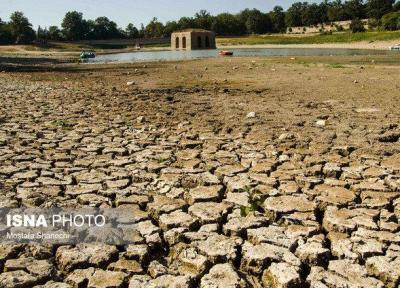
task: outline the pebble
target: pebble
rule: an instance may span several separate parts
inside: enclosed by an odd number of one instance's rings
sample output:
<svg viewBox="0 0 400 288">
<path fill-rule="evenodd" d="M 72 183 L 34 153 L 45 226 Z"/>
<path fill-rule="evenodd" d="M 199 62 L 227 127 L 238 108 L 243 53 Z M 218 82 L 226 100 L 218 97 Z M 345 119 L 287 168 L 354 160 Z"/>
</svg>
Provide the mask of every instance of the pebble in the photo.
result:
<svg viewBox="0 0 400 288">
<path fill-rule="evenodd" d="M 249 112 L 246 116 L 246 118 L 255 118 L 256 117 L 256 113 L 254 112 Z"/>
</svg>

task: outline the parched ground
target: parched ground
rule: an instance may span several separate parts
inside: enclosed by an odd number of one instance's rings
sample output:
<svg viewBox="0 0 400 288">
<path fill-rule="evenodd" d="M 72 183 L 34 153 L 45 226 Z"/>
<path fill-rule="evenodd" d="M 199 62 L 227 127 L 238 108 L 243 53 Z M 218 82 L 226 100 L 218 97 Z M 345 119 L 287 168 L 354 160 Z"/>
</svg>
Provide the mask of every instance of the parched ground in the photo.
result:
<svg viewBox="0 0 400 288">
<path fill-rule="evenodd" d="M 359 56 L 355 57 L 297 58 L 224 58 L 182 62 L 112 65 L 66 65 L 28 67 L 22 72 L 0 72 L 0 207 L 117 207 L 130 207 L 137 217 L 138 233 L 134 244 L 125 247 L 88 244 L 73 246 L 0 245 L 0 287 L 91 287 L 209 287 L 397 287 L 400 283 L 400 73 L 400 56 Z"/>
</svg>

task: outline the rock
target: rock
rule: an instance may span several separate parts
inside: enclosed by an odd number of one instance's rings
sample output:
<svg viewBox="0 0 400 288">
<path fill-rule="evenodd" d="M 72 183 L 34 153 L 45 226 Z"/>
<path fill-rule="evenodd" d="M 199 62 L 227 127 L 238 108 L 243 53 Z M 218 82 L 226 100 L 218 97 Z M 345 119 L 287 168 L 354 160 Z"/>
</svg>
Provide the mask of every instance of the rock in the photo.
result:
<svg viewBox="0 0 400 288">
<path fill-rule="evenodd" d="M 341 171 L 341 167 L 339 164 L 335 163 L 326 163 L 323 168 L 323 174 L 327 177 L 335 178 L 339 178 Z"/>
<path fill-rule="evenodd" d="M 390 190 L 386 186 L 384 182 L 385 181 L 379 180 L 381 181 L 373 181 L 375 182 L 369 181 L 364 181 L 358 184 L 353 185 L 352 188 L 353 190 L 358 191 L 369 191 L 386 192 L 390 192 Z"/>
<path fill-rule="evenodd" d="M 247 169 L 247 168 L 242 166 L 242 165 L 237 164 L 235 165 L 229 165 L 218 167 L 215 172 L 215 175 L 219 177 L 227 176 L 231 177 L 239 173 L 245 172 Z"/>
<path fill-rule="evenodd" d="M 381 255 L 383 254 L 384 246 L 382 243 L 374 239 L 368 239 L 357 237 L 352 237 L 351 239 L 353 243 L 353 246 L 352 251 L 358 254 L 360 259 L 366 260 L 369 257 L 377 255 Z"/>
<path fill-rule="evenodd" d="M 136 245 L 128 245 L 126 249 L 125 256 L 128 259 L 132 259 L 140 262 L 141 263 L 146 263 L 149 256 L 149 250 L 147 245 L 143 244 L 138 244 Z"/>
<path fill-rule="evenodd" d="M 365 267 L 358 264 L 354 264 L 347 260 L 333 260 L 329 262 L 328 270 L 333 272 L 343 277 L 351 282 L 353 286 L 360 287 L 384 287 L 383 283 L 375 278 L 371 277 L 368 277 L 367 271 Z"/>
<path fill-rule="evenodd" d="M 190 288 L 191 286 L 191 280 L 190 276 L 179 276 L 167 275 L 163 275 L 161 276 L 148 282 L 148 284 L 142 287 L 151 288 Z"/>
<path fill-rule="evenodd" d="M 119 180 L 112 180 L 106 181 L 106 186 L 110 189 L 123 189 L 127 187 L 129 185 L 130 181 L 129 179 L 123 179 Z"/>
<path fill-rule="evenodd" d="M 358 108 L 354 110 L 358 113 L 375 113 L 380 111 L 380 109 L 374 108 Z"/>
<path fill-rule="evenodd" d="M 77 198 L 78 203 L 82 205 L 87 205 L 93 207 L 98 207 L 102 205 L 103 204 L 110 204 L 110 200 L 109 198 L 94 194 L 82 194 L 84 195 L 79 195 Z"/>
<path fill-rule="evenodd" d="M 139 124 L 141 124 L 145 122 L 146 120 L 144 116 L 140 116 L 136 118 L 136 122 Z"/>
<path fill-rule="evenodd" d="M 190 215 L 179 210 L 178 210 L 168 214 L 164 214 L 160 216 L 159 221 L 160 228 L 164 231 L 168 231 L 170 229 L 180 227 L 188 228 L 190 230 L 194 229 L 197 225 L 198 224 L 198 220 L 194 218 Z"/>
<path fill-rule="evenodd" d="M 362 227 L 366 228 L 377 229 L 377 226 L 374 220 L 380 212 L 369 209 L 348 209 L 344 208 L 339 210 L 337 207 L 329 206 L 326 211 L 324 216 L 323 223 L 324 228 L 328 231 L 332 231 L 345 233 L 349 233 L 353 231 L 358 227 Z"/>
<path fill-rule="evenodd" d="M 232 205 L 228 203 L 222 202 L 224 203 L 208 202 L 204 202 L 202 203 L 197 203 L 189 207 L 188 211 L 190 215 L 198 218 L 201 224 L 216 223 L 221 222 L 222 218 L 228 214 L 232 207 Z"/>
<path fill-rule="evenodd" d="M 256 274 L 261 274 L 263 270 L 269 266 L 273 262 L 285 262 L 294 266 L 298 267 L 301 263 L 299 259 L 292 253 L 286 248 L 273 245 L 265 243 L 254 245 L 249 242 L 245 242 L 242 247 L 242 254 L 241 269 L 248 272 Z"/>
<path fill-rule="evenodd" d="M 301 196 L 280 196 L 278 197 L 268 197 L 263 204 L 264 209 L 278 215 L 292 213 L 297 211 L 300 212 L 309 212 L 314 211 L 316 205 L 305 197 Z"/>
<path fill-rule="evenodd" d="M 148 271 L 149 275 L 153 278 L 156 278 L 162 275 L 164 275 L 168 273 L 168 268 L 162 264 L 158 261 L 154 260 L 149 264 Z"/>
<path fill-rule="evenodd" d="M 328 263 L 331 253 L 330 255 L 330 250 L 324 247 L 323 247 L 322 243 L 311 241 L 307 241 L 307 243 L 302 244 L 297 247 L 295 254 L 303 263 L 306 263 L 311 266 L 322 266 Z"/>
<path fill-rule="evenodd" d="M 345 278 L 330 271 L 328 271 L 324 270 L 324 268 L 317 266 L 313 266 L 315 267 L 311 267 L 311 271 L 307 277 L 307 282 L 310 286 L 311 287 L 334 287 L 340 288 L 357 287 L 361 287 L 359 286 L 354 286 L 354 284 Z"/>
<path fill-rule="evenodd" d="M 178 228 L 174 228 L 164 232 L 164 234 L 163 234 L 165 242 L 170 246 L 172 246 L 180 242 L 183 242 L 185 238 L 184 239 L 185 232 L 186 234 L 189 230 L 189 229 L 184 227 L 180 227 Z"/>
<path fill-rule="evenodd" d="M 153 202 L 148 204 L 147 208 L 154 217 L 158 218 L 161 214 L 173 212 L 173 211 L 185 208 L 187 205 L 184 200 L 178 199 L 174 199 L 164 196 L 155 196 Z"/>
<path fill-rule="evenodd" d="M 255 245 L 263 243 L 267 243 L 287 248 L 289 251 L 293 252 L 297 246 L 298 239 L 297 237 L 291 238 L 285 234 L 286 228 L 277 226 L 269 226 L 267 227 L 263 227 L 255 229 L 250 229 L 247 231 L 248 241 Z"/>
<path fill-rule="evenodd" d="M 314 124 L 318 127 L 325 127 L 326 125 L 326 120 L 319 120 Z"/>
<path fill-rule="evenodd" d="M 237 259 L 239 246 L 242 244 L 242 239 L 237 237 L 228 237 L 221 235 L 216 234 L 212 233 L 206 240 L 192 242 L 193 247 L 196 247 L 201 254 L 207 256 L 210 262 L 214 263 L 223 262 L 233 262 Z"/>
<path fill-rule="evenodd" d="M 127 204 L 134 204 L 144 208 L 147 204 L 149 201 L 149 200 L 148 196 L 144 195 L 131 195 L 127 196 L 121 195 L 117 195 L 115 200 L 116 204 L 116 206 L 119 206 Z M 145 212 L 141 211 L 139 210 L 141 209 L 134 209 L 136 210 L 135 212 L 140 214 L 145 215 Z M 135 215 L 136 217 L 138 216 L 136 215 Z"/>
<path fill-rule="evenodd" d="M 72 286 L 73 287 L 86 287 L 90 277 L 94 274 L 95 270 L 95 269 L 91 267 L 87 269 L 76 269 L 65 278 L 65 282 Z"/>
<path fill-rule="evenodd" d="M 235 236 L 240 236 L 245 235 L 245 233 L 247 229 L 256 228 L 268 225 L 269 221 L 270 220 L 266 217 L 260 216 L 255 216 L 252 214 L 247 215 L 249 216 L 243 217 L 234 217 L 230 219 L 229 220 L 223 227 L 223 233 L 228 236 L 234 235 Z"/>
<path fill-rule="evenodd" d="M 240 277 L 234 269 L 231 264 L 225 263 L 227 264 L 218 264 L 214 266 L 210 269 L 209 273 L 207 274 L 201 279 L 200 288 L 243 288 L 247 287 L 246 282 L 242 279 Z"/>
<path fill-rule="evenodd" d="M 133 275 L 131 279 L 130 278 L 129 286 L 128 288 L 146 287 L 149 287 L 146 285 L 148 285 L 151 279 L 148 275 Z"/>
<path fill-rule="evenodd" d="M 34 288 L 72 288 L 72 286 L 68 284 L 59 282 L 50 281 L 42 285 L 34 286 Z"/>
<path fill-rule="evenodd" d="M 104 267 L 115 259 L 118 255 L 118 251 L 116 247 L 107 245 L 99 244 L 79 244 L 73 248 L 69 246 L 62 246 L 57 249 L 56 254 L 56 258 L 57 264 L 60 270 L 67 272 L 69 272 L 75 269 L 83 268 L 88 266 L 99 267 Z"/>
<path fill-rule="evenodd" d="M 241 193 L 229 193 L 231 192 L 227 193 L 226 198 L 222 201 L 229 203 L 235 204 L 237 206 L 248 206 L 249 194 L 245 192 Z"/>
<path fill-rule="evenodd" d="M 374 256 L 376 257 L 371 257 L 366 260 L 366 267 L 368 274 L 375 277 L 379 279 L 388 287 L 397 287 L 400 283 L 400 257 L 395 258 L 384 256 Z"/>
<path fill-rule="evenodd" d="M 76 196 L 84 194 L 89 194 L 96 193 L 102 189 L 102 185 L 100 184 L 79 184 L 77 185 L 70 185 L 66 186 L 66 189 L 65 194 L 67 195 Z"/>
<path fill-rule="evenodd" d="M 122 272 L 117 272 L 101 270 L 96 270 L 93 275 L 89 276 L 88 288 L 117 288 L 124 287 L 127 283 L 127 274 L 126 274 Z"/>
<path fill-rule="evenodd" d="M 12 259 L 7 260 L 4 266 L 4 271 L 7 272 L 11 271 L 24 270 L 28 272 L 33 276 L 39 281 L 49 280 L 56 275 L 55 274 L 54 265 L 47 260 L 37 260 L 33 258 L 29 257 L 28 258 Z"/>
<path fill-rule="evenodd" d="M 177 244 L 170 252 L 170 256 L 173 260 L 172 266 L 182 275 L 190 275 L 197 278 L 203 275 L 208 268 L 210 264 L 206 257 L 198 253 L 194 248 L 183 245 Z"/>
<path fill-rule="evenodd" d="M 5 272 L 1 273 L 0 276 L 0 287 L 7 288 L 29 288 L 34 286 L 38 281 L 39 280 L 35 277 L 22 270 L 15 270 L 17 271 Z"/>
<path fill-rule="evenodd" d="M 138 223 L 136 227 L 137 230 L 143 237 L 151 235 L 160 231 L 160 229 L 152 223 L 153 222 L 149 220 L 147 221 L 143 221 Z"/>
<path fill-rule="evenodd" d="M 217 185 L 213 186 L 202 186 L 191 189 L 189 191 L 185 196 L 186 199 L 189 205 L 192 205 L 197 202 L 202 202 L 217 201 L 220 199 L 222 192 L 222 188 L 224 188 L 220 185 Z"/>
<path fill-rule="evenodd" d="M 291 287 L 301 287 L 301 279 L 299 273 L 299 268 L 293 266 L 286 263 L 272 263 L 270 267 L 266 270 L 264 272 L 262 276 L 262 282 L 264 287 L 290 288 Z"/>
<path fill-rule="evenodd" d="M 256 113 L 254 112 L 249 112 L 246 116 L 246 118 L 255 118 L 256 117 Z"/>
<path fill-rule="evenodd" d="M 296 136 L 292 133 L 285 133 L 281 134 L 278 138 L 278 140 L 284 141 L 288 140 L 292 140 L 296 138 Z"/>
<path fill-rule="evenodd" d="M 378 136 L 377 139 L 379 142 L 388 143 L 393 143 L 397 142 L 400 138 L 400 132 L 387 132 L 383 134 Z"/>
<path fill-rule="evenodd" d="M 127 86 L 130 86 L 135 85 L 135 82 L 133 81 L 128 81 L 127 84 Z"/>
<path fill-rule="evenodd" d="M 358 259 L 358 255 L 352 251 L 353 244 L 351 240 L 352 239 L 347 238 L 348 236 L 347 234 L 341 233 L 332 232 L 329 234 L 329 238 L 331 242 L 331 254 L 339 259 L 350 259 L 354 262 Z"/>
<path fill-rule="evenodd" d="M 341 187 L 333 187 L 323 184 L 324 185 L 319 185 L 315 187 L 315 191 L 321 192 L 320 193 L 320 195 L 316 197 L 317 201 L 322 203 L 323 208 L 327 206 L 328 205 L 334 205 L 338 207 L 342 207 L 343 206 L 348 205 L 354 202 L 357 196 L 355 192 Z"/>
<path fill-rule="evenodd" d="M 132 260 L 120 259 L 116 262 L 112 263 L 108 266 L 108 270 L 114 271 L 118 271 L 123 272 L 129 274 L 139 274 L 143 272 L 143 270 L 139 262 Z"/>
</svg>

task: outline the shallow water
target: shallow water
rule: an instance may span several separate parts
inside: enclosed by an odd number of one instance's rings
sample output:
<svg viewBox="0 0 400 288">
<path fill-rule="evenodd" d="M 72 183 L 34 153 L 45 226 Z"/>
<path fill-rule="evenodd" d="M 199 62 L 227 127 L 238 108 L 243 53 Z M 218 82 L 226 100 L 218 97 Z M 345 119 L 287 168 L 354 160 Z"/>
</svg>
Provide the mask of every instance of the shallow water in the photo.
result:
<svg viewBox="0 0 400 288">
<path fill-rule="evenodd" d="M 101 55 L 98 56 L 94 59 L 90 59 L 89 62 L 94 63 L 125 62 L 157 61 L 169 61 L 190 59 L 219 57 L 219 50 L 194 50 L 192 51 L 153 51 L 124 53 Z M 331 49 L 321 48 L 254 48 L 252 49 L 230 49 L 236 57 L 241 56 L 315 56 L 358 55 L 378 55 L 395 53 L 393 51 L 375 50 L 347 49 L 343 49 L 335 48 Z"/>
</svg>

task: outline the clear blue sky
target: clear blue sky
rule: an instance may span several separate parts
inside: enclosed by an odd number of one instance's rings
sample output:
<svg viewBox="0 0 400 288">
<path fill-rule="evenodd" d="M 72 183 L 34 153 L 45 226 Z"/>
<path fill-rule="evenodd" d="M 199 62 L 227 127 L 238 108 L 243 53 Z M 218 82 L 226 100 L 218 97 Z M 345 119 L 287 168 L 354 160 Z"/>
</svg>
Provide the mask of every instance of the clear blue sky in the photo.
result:
<svg viewBox="0 0 400 288">
<path fill-rule="evenodd" d="M 36 29 L 38 25 L 43 26 L 60 25 L 63 17 L 67 11 L 76 10 L 83 13 L 85 19 L 93 19 L 99 16 L 105 16 L 114 21 L 120 26 L 124 28 L 129 23 L 134 23 L 138 28 L 141 23 L 147 24 L 153 17 L 157 17 L 161 22 L 178 19 L 183 16 L 192 16 L 198 11 L 202 9 L 206 9 L 212 14 L 227 12 L 235 13 L 246 8 L 255 8 L 265 11 L 271 10 L 274 6 L 279 5 L 286 9 L 295 0 L 199 0 L 112 0 L 0 0 L 0 19 L 8 21 L 10 14 L 15 11 L 22 11 L 29 19 Z M 308 2 L 320 2 L 316 0 Z"/>
</svg>

